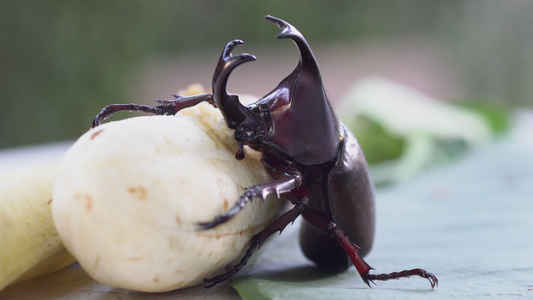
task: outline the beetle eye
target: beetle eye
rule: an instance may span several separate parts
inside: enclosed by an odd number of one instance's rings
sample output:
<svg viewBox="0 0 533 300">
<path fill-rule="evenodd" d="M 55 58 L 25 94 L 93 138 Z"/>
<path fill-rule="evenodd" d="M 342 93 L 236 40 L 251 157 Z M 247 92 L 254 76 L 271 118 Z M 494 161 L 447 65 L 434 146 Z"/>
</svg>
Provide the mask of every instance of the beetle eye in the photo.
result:
<svg viewBox="0 0 533 300">
<path fill-rule="evenodd" d="M 247 136 L 251 136 L 254 132 L 254 131 L 250 129 L 245 132 Z"/>
</svg>

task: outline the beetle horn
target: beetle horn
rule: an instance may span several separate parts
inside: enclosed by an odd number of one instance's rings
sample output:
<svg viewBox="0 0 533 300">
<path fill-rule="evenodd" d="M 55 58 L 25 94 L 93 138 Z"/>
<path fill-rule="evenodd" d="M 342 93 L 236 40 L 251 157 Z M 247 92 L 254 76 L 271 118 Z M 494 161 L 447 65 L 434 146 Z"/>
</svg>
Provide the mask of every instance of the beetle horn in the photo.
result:
<svg viewBox="0 0 533 300">
<path fill-rule="evenodd" d="M 266 20 L 278 26 L 281 30 L 276 38 L 290 38 L 296 45 L 300 53 L 300 58 L 297 66 L 286 78 L 281 81 L 275 89 L 257 102 L 268 104 L 273 128 L 264 139 L 264 143 L 291 157 L 298 162 L 305 164 L 319 164 L 334 159 L 338 153 L 338 148 L 344 134 L 335 111 L 323 85 L 318 64 L 307 41 L 297 29 L 286 21 L 270 16 L 265 16 Z M 320 151 L 313 150 L 314 147 Z"/>
<path fill-rule="evenodd" d="M 249 114 L 248 109 L 243 105 L 240 102 L 237 95 L 232 95 L 227 93 L 227 84 L 228 78 L 232 71 L 239 65 L 245 62 L 255 60 L 255 56 L 246 53 L 238 55 L 233 55 L 231 52 L 236 46 L 244 43 L 240 40 L 233 40 L 226 45 L 222 53 L 214 73 L 212 84 L 214 100 L 217 106 L 220 110 L 229 128 L 233 129 L 245 120 Z"/>
<path fill-rule="evenodd" d="M 305 79 L 308 80 L 311 78 L 315 80 L 316 87 L 322 88 L 322 84 L 319 67 L 314 55 L 305 37 L 301 34 L 297 28 L 285 21 L 281 19 L 269 15 L 264 17 L 266 20 L 276 25 L 281 29 L 280 33 L 275 36 L 279 39 L 288 38 L 294 41 L 298 48 L 300 53 L 300 59 L 299 66 L 304 70 L 299 70 L 299 68 L 294 72 L 300 72 L 305 73 L 310 75 Z"/>
<path fill-rule="evenodd" d="M 268 21 L 276 25 L 281 29 L 280 33 L 275 36 L 279 39 L 285 38 L 289 38 L 293 40 L 296 44 L 301 54 L 300 63 L 301 65 L 304 61 L 307 67 L 312 67 L 316 73 L 316 74 L 320 74 L 319 70 L 318 65 L 314 56 L 308 43 L 302 34 L 294 26 L 283 20 L 269 15 L 263 17 Z"/>
</svg>

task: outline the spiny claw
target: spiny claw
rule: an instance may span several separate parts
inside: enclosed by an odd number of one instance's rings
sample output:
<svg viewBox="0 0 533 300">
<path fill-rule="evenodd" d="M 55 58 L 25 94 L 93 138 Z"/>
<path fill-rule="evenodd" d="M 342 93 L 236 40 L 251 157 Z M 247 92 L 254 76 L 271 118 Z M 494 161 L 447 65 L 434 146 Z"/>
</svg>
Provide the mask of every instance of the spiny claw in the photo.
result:
<svg viewBox="0 0 533 300">
<path fill-rule="evenodd" d="M 213 225 L 213 222 L 199 222 L 195 224 L 200 228 L 197 230 L 208 230 L 213 228 L 217 225 Z"/>
<path fill-rule="evenodd" d="M 373 280 L 367 278 L 369 277 L 365 276 L 368 274 L 361 274 L 361 277 L 364 283 L 367 284 L 368 287 L 371 288 L 373 287 L 370 284 L 371 281 L 374 285 L 375 284 Z"/>
<path fill-rule="evenodd" d="M 426 273 L 427 277 L 426 277 L 430 282 L 432 288 L 438 287 L 438 278 L 432 273 Z"/>
<path fill-rule="evenodd" d="M 209 222 L 198 222 L 197 225 L 198 226 L 200 227 L 199 230 L 207 230 L 212 229 L 217 226 L 228 221 L 228 220 L 232 218 L 232 216 L 224 215 L 218 215 L 213 221 Z"/>
</svg>

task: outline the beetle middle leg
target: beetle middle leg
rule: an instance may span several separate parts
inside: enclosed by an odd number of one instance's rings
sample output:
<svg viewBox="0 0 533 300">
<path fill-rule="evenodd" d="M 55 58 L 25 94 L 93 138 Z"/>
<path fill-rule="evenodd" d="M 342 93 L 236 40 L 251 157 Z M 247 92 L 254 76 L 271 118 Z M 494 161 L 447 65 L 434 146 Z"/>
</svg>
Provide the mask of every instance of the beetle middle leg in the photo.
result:
<svg viewBox="0 0 533 300">
<path fill-rule="evenodd" d="M 226 273 L 208 279 L 204 279 L 204 287 L 209 288 L 228 279 L 242 268 L 247 262 L 253 253 L 255 249 L 260 247 L 269 236 L 277 232 L 282 232 L 288 224 L 293 223 L 298 216 L 300 216 L 302 212 L 305 208 L 308 202 L 307 198 L 304 197 L 297 202 L 292 208 L 273 221 L 257 234 L 252 237 L 249 248 L 246 251 L 244 255 L 238 263 L 230 268 Z"/>
</svg>

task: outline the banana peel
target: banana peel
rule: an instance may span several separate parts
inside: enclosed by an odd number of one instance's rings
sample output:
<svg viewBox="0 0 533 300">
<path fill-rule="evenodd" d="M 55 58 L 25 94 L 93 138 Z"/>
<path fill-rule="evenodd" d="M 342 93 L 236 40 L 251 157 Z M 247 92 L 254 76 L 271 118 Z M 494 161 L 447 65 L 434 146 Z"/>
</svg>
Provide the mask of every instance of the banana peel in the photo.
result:
<svg viewBox="0 0 533 300">
<path fill-rule="evenodd" d="M 0 175 L 0 290 L 12 284 L 54 272 L 67 266 L 75 260 L 64 248 L 54 225 L 51 212 L 52 191 L 59 166 L 51 165 L 17 171 Z"/>
</svg>

